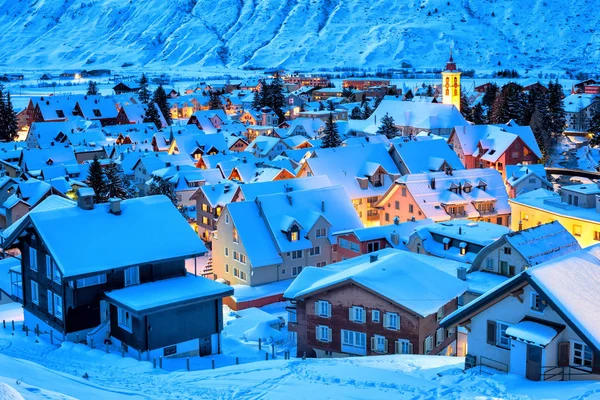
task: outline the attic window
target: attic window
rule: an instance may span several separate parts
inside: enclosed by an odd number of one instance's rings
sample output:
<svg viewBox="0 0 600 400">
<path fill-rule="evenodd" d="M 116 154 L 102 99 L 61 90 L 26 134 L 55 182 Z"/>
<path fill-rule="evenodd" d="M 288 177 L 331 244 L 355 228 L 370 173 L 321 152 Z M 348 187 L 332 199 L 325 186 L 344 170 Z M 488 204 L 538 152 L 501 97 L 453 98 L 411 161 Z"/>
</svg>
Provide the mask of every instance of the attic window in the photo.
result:
<svg viewBox="0 0 600 400">
<path fill-rule="evenodd" d="M 496 151 L 497 150 L 493 149 L 488 152 L 489 155 L 493 155 Z"/>
<path fill-rule="evenodd" d="M 299 239 L 299 232 L 297 231 L 291 231 L 290 234 L 290 241 L 293 242 L 298 241 Z"/>
<path fill-rule="evenodd" d="M 65 116 L 64 111 L 62 110 L 56 110 L 56 113 L 57 117 L 62 118 L 66 117 Z"/>
<path fill-rule="evenodd" d="M 46 163 L 47 165 L 51 165 L 53 164 L 53 160 L 51 158 L 47 160 Z"/>
<path fill-rule="evenodd" d="M 443 239 L 444 249 L 445 251 L 449 250 L 451 243 L 451 239 L 446 237 L 446 238 Z"/>
<path fill-rule="evenodd" d="M 99 109 L 94 109 L 93 110 L 92 109 L 94 116 L 99 117 L 103 116 L 102 115 Z"/>
</svg>

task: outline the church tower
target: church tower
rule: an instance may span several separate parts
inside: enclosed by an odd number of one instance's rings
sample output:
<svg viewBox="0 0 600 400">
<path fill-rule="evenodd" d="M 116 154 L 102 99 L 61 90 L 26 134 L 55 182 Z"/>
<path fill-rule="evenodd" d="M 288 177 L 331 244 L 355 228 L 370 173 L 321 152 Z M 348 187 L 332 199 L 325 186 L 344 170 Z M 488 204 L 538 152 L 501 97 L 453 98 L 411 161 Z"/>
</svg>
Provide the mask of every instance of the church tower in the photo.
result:
<svg viewBox="0 0 600 400">
<path fill-rule="evenodd" d="M 461 92 L 461 72 L 459 72 L 452 56 L 452 52 L 450 52 L 450 57 L 442 74 L 442 86 L 443 104 L 452 104 L 456 106 L 460 112 Z"/>
</svg>

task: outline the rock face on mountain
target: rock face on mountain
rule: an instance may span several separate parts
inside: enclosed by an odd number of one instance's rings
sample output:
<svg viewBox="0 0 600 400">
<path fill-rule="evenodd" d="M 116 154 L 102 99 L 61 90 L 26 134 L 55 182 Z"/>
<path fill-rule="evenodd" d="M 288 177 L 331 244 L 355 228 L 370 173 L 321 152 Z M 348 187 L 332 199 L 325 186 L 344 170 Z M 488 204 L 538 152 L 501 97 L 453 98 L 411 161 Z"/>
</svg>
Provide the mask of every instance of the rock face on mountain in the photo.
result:
<svg viewBox="0 0 600 400">
<path fill-rule="evenodd" d="M 595 0 L 300 0 L 0 0 L 0 24 L 2 31 L 0 66 L 25 68 L 114 67 L 131 62 L 135 67 L 200 66 L 313 68 L 360 67 L 370 68 L 411 66 L 416 67 L 439 67 L 451 46 L 462 67 L 496 69 L 537 67 L 594 71 L 600 63 L 600 32 L 594 32 L 600 25 L 600 14 L 594 12 Z"/>
</svg>

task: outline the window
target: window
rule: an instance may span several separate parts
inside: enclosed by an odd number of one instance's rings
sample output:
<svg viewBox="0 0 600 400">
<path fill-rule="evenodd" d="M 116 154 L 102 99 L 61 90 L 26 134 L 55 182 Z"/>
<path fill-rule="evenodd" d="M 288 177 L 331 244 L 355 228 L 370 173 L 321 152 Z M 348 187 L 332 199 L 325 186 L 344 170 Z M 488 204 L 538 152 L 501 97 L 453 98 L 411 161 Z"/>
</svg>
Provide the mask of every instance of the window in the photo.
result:
<svg viewBox="0 0 600 400">
<path fill-rule="evenodd" d="M 530 184 L 534 184 L 536 183 L 536 179 L 534 178 L 529 178 L 528 181 Z"/>
<path fill-rule="evenodd" d="M 353 354 L 366 354 L 366 333 L 361 332 L 357 332 L 346 330 L 341 330 L 342 342 L 342 351 Z"/>
<path fill-rule="evenodd" d="M 317 262 L 316 265 L 316 267 L 322 267 L 326 266 L 326 262 Z"/>
<path fill-rule="evenodd" d="M 414 213 L 414 206 L 413 204 L 409 204 L 408 207 L 409 213 Z"/>
<path fill-rule="evenodd" d="M 531 292 L 531 297 L 530 301 L 531 307 L 532 310 L 538 312 L 543 312 L 546 306 L 542 299 L 540 297 L 536 292 Z"/>
<path fill-rule="evenodd" d="M 385 213 L 384 218 L 386 222 L 389 222 L 390 221 L 390 217 L 389 213 Z"/>
<path fill-rule="evenodd" d="M 432 351 L 433 347 L 433 335 L 432 337 L 431 335 L 427 337 L 424 342 L 424 346 L 425 354 L 429 354 Z"/>
<path fill-rule="evenodd" d="M 444 308 L 443 306 L 438 309 L 436 317 L 436 320 L 439 321 L 443 318 L 445 314 L 444 313 Z"/>
<path fill-rule="evenodd" d="M 509 275 L 509 271 L 508 264 L 506 261 L 501 261 L 500 264 L 500 274 L 504 276 L 508 276 Z"/>
<path fill-rule="evenodd" d="M 52 261 L 50 255 L 45 255 L 46 274 L 47 278 L 51 280 L 52 280 Z"/>
<path fill-rule="evenodd" d="M 201 220 L 203 225 L 209 225 L 209 223 L 208 218 L 203 216 Z"/>
<path fill-rule="evenodd" d="M 228 273 L 229 273 L 229 265 L 227 264 L 225 264 L 225 272 Z"/>
<path fill-rule="evenodd" d="M 519 158 L 519 152 L 517 151 L 513 152 L 512 153 L 512 158 L 515 159 Z"/>
<path fill-rule="evenodd" d="M 202 204 L 201 209 L 203 210 L 201 211 L 208 212 L 208 205 L 206 204 Z"/>
<path fill-rule="evenodd" d="M 99 284 L 103 284 L 107 282 L 107 275 L 105 274 L 99 274 L 101 275 L 97 275 L 80 279 L 77 280 L 77 287 L 80 288 L 97 285 Z"/>
<path fill-rule="evenodd" d="M 284 267 L 282 270 L 281 268 L 281 274 L 284 275 L 285 275 L 286 271 Z"/>
<path fill-rule="evenodd" d="M 329 327 L 322 325 L 318 325 L 316 328 L 316 339 L 322 342 L 331 342 L 331 330 Z"/>
<path fill-rule="evenodd" d="M 328 301 L 320 300 L 315 302 L 315 314 L 321 317 L 330 318 L 331 316 L 331 305 Z"/>
<path fill-rule="evenodd" d="M 225 223 L 228 224 L 230 223 L 229 219 L 229 215 L 227 213 L 225 216 Z"/>
<path fill-rule="evenodd" d="M 302 266 L 298 266 L 300 267 L 293 267 L 292 270 L 292 275 L 295 276 L 301 272 L 302 270 Z"/>
<path fill-rule="evenodd" d="M 291 258 L 294 259 L 298 259 L 302 258 L 302 251 L 300 250 L 296 250 L 298 251 L 292 251 L 291 254 Z"/>
<path fill-rule="evenodd" d="M 497 321 L 496 324 L 496 346 L 508 349 L 510 348 L 510 338 L 506 335 L 506 331 L 510 325 L 502 322 Z"/>
<path fill-rule="evenodd" d="M 326 230 L 326 228 L 316 229 L 316 236 L 317 238 L 324 237 L 327 235 Z"/>
<path fill-rule="evenodd" d="M 239 243 L 239 237 L 238 232 L 236 228 L 234 228 L 232 232 L 232 239 L 234 243 Z"/>
<path fill-rule="evenodd" d="M 389 312 L 384 314 L 384 328 L 392 330 L 400 330 L 400 316 L 396 313 L 389 313 Z"/>
<path fill-rule="evenodd" d="M 63 316 L 62 309 L 62 297 L 56 294 L 54 294 L 54 313 L 55 317 L 62 320 Z"/>
<path fill-rule="evenodd" d="M 399 201 L 395 201 L 395 209 L 398 210 L 400 209 L 400 205 Z"/>
<path fill-rule="evenodd" d="M 239 261 L 239 254 L 238 252 L 234 250 L 233 253 L 233 259 L 237 261 Z"/>
<path fill-rule="evenodd" d="M 309 255 L 311 256 L 315 256 L 320 254 L 320 246 L 317 246 L 310 249 L 309 250 Z"/>
<path fill-rule="evenodd" d="M 408 340 L 404 339 L 398 339 L 396 342 L 395 349 L 395 353 L 398 354 L 412 354 L 413 350 L 413 346 L 412 345 Z"/>
<path fill-rule="evenodd" d="M 29 257 L 30 267 L 33 271 L 37 271 L 38 270 L 37 265 L 37 252 L 34 248 L 30 247 L 29 250 Z"/>
<path fill-rule="evenodd" d="M 436 331 L 436 346 L 438 346 L 444 341 L 445 337 L 445 332 L 444 328 L 438 328 Z"/>
<path fill-rule="evenodd" d="M 379 335 L 374 335 L 371 339 L 371 351 L 379 353 L 387 353 L 387 349 L 388 345 L 387 339 L 383 336 Z"/>
<path fill-rule="evenodd" d="M 61 284 L 61 275 L 56 264 L 57 263 L 52 262 L 53 279 L 55 283 Z"/>
<path fill-rule="evenodd" d="M 367 244 L 368 253 L 369 253 L 380 250 L 380 243 L 378 242 L 371 242 Z"/>
<path fill-rule="evenodd" d="M 504 247 L 504 254 L 509 255 L 511 255 L 511 248 L 509 247 Z"/>
<path fill-rule="evenodd" d="M 366 321 L 365 310 L 363 307 L 357 306 L 351 306 L 349 310 L 349 319 L 354 322 L 359 323 L 365 323 Z"/>
<path fill-rule="evenodd" d="M 103 116 L 102 115 L 99 109 L 94 109 L 93 110 L 92 109 L 94 116 L 99 117 Z"/>
<path fill-rule="evenodd" d="M 125 278 L 125 286 L 129 286 L 139 284 L 139 268 L 140 267 L 136 266 L 134 267 L 126 268 L 124 272 Z"/>
<path fill-rule="evenodd" d="M 240 253 L 239 256 L 239 262 L 243 264 L 246 264 L 246 256 L 244 254 Z"/>
<path fill-rule="evenodd" d="M 31 283 L 31 292 L 32 301 L 34 304 L 39 305 L 39 297 L 38 284 L 37 282 L 32 280 Z"/>
<path fill-rule="evenodd" d="M 600 231 L 594 231 L 594 240 L 596 241 L 600 241 Z"/>
<path fill-rule="evenodd" d="M 576 236 L 580 237 L 581 235 L 581 226 L 577 225 L 573 225 L 573 235 Z"/>
<path fill-rule="evenodd" d="M 226 246 L 224 249 L 224 253 L 225 257 L 229 257 L 229 250 Z"/>
<path fill-rule="evenodd" d="M 404 197 L 406 197 L 407 191 L 406 187 L 402 187 L 401 191 L 401 195 Z"/>
<path fill-rule="evenodd" d="M 297 231 L 291 231 L 290 234 L 290 241 L 294 242 L 299 240 L 299 232 Z"/>
<path fill-rule="evenodd" d="M 375 323 L 379 323 L 380 321 L 380 311 L 378 310 L 373 310 L 371 311 L 372 317 L 372 322 Z"/>
<path fill-rule="evenodd" d="M 131 314 L 126 310 L 122 308 L 118 308 L 118 325 L 123 329 L 129 332 L 132 332 L 132 321 Z"/>
<path fill-rule="evenodd" d="M 53 294 L 51 290 L 47 290 L 47 309 L 49 314 L 53 315 Z"/>
<path fill-rule="evenodd" d="M 571 364 L 586 367 L 591 367 L 593 363 L 593 354 L 591 350 L 588 346 L 583 343 L 579 342 L 571 341 L 571 353 L 572 355 L 571 360 Z"/>
<path fill-rule="evenodd" d="M 240 270 L 239 273 L 239 279 L 245 281 L 247 280 L 247 274 L 243 271 Z"/>
</svg>

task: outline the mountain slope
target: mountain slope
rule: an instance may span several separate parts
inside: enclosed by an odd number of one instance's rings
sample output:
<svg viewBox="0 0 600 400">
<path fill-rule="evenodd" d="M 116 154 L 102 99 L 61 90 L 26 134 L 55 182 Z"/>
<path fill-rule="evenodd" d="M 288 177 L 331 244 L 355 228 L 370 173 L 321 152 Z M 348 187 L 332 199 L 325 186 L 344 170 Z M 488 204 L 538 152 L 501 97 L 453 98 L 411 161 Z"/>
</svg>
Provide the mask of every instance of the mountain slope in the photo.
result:
<svg viewBox="0 0 600 400">
<path fill-rule="evenodd" d="M 95 67 L 114 67 L 129 62 L 137 67 L 160 68 L 168 66 L 194 67 L 200 66 L 313 68 L 318 67 L 398 67 L 404 62 L 416 67 L 441 67 L 451 45 L 462 68 L 543 68 L 595 70 L 600 62 L 600 32 L 594 31 L 600 22 L 600 14 L 594 12 L 594 0 L 249 0 L 136 0 L 0 0 L 0 24 L 4 38 L 0 43 L 0 67 L 44 68 Z"/>
</svg>

